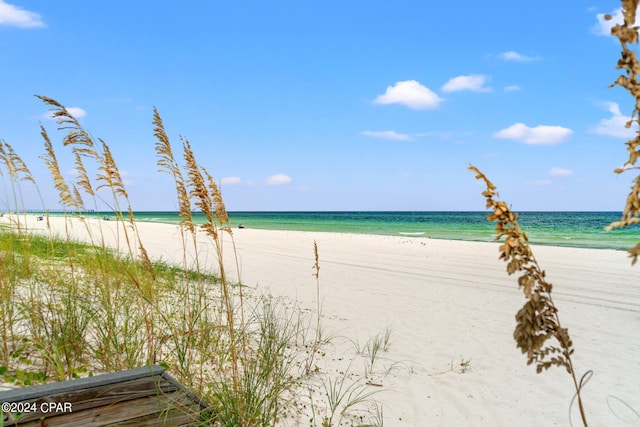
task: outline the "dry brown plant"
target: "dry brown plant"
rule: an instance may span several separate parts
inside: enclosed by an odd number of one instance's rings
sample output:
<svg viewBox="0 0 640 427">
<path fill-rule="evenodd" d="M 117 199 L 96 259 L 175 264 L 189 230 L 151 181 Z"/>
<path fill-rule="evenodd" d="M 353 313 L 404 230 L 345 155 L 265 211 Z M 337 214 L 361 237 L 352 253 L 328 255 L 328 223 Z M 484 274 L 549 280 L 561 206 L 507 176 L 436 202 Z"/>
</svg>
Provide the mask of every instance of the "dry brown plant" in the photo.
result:
<svg viewBox="0 0 640 427">
<path fill-rule="evenodd" d="M 179 207 L 178 212 L 180 223 L 179 229 L 182 248 L 182 260 L 186 293 L 186 308 L 188 333 L 192 334 L 194 330 L 192 302 L 192 292 L 189 276 L 190 267 L 187 256 L 187 231 L 191 237 L 191 243 L 196 254 L 198 253 L 198 248 L 196 230 L 191 209 L 191 203 L 184 178 L 179 165 L 174 156 L 170 140 L 165 130 L 163 121 L 157 109 L 154 106 L 153 113 L 154 135 L 156 138 L 155 148 L 157 159 L 158 172 L 169 174 L 173 178 Z M 201 301 L 206 292 L 201 284 L 196 296 Z M 199 273 L 201 269 L 199 257 L 195 255 L 195 270 Z M 190 352 L 191 348 L 186 350 Z"/>
<path fill-rule="evenodd" d="M 320 321 L 321 313 L 320 292 L 319 269 L 320 271 L 318 246 L 316 241 L 314 240 L 313 244 L 314 264 L 311 268 L 315 271 L 311 274 L 316 278 L 316 315 L 315 338 L 311 348 L 311 353 L 306 363 L 305 372 L 309 375 L 320 343 Z"/>
<path fill-rule="evenodd" d="M 22 159 L 14 150 L 11 145 L 0 139 L 0 159 L 6 168 L 13 190 L 15 210 L 18 212 L 18 207 L 22 204 L 18 197 L 22 199 L 22 194 L 20 186 L 15 185 L 19 181 L 29 181 L 35 185 L 35 182 L 30 171 Z M 18 233 L 22 231 L 19 215 L 16 217 Z"/>
<path fill-rule="evenodd" d="M 81 208 L 80 202 L 76 199 L 75 195 L 71 190 L 61 173 L 55 152 L 51 141 L 45 128 L 41 124 L 41 136 L 43 137 L 45 149 L 45 154 L 39 157 L 45 161 L 45 163 L 51 174 L 54 186 L 58 192 L 59 198 L 60 205 L 70 208 L 77 209 Z"/>
<path fill-rule="evenodd" d="M 161 116 L 156 108 L 154 108 L 154 117 L 153 122 L 154 126 L 154 135 L 157 140 L 155 148 L 158 159 L 157 163 L 160 172 L 168 173 L 174 179 L 179 206 L 178 212 L 181 219 L 180 224 L 182 228 L 186 228 L 194 237 L 194 246 L 196 242 L 195 235 L 195 229 L 191 209 L 191 205 L 186 186 L 185 181 L 179 166 L 174 156 L 169 137 L 167 136 Z"/>
<path fill-rule="evenodd" d="M 45 162 L 52 173 L 54 184 L 60 195 L 61 202 L 66 206 L 75 209 L 77 214 L 86 211 L 78 186 L 95 200 L 97 192 L 103 188 L 111 193 L 113 201 L 113 214 L 122 226 L 122 233 L 128 250 L 125 256 L 138 257 L 141 262 L 142 271 L 128 270 L 126 272 L 142 298 L 148 304 L 143 307 L 145 324 L 147 332 L 147 351 L 149 364 L 155 362 L 156 347 L 154 338 L 155 316 L 153 308 L 155 272 L 152 263 L 142 242 L 122 176 L 109 147 L 102 139 L 98 139 L 99 144 L 96 144 L 91 136 L 74 116 L 59 102 L 46 96 L 36 95 L 41 101 L 50 106 L 51 117 L 55 118 L 60 130 L 66 131 L 62 141 L 64 146 L 70 146 L 75 158 L 75 166 L 78 173 L 77 184 L 70 187 L 63 179 L 50 139 L 42 125 L 41 133 L 45 142 Z M 96 180 L 98 185 L 93 189 L 82 158 L 89 158 L 96 162 L 97 166 Z M 133 230 L 133 237 L 129 233 L 128 226 Z M 126 209 L 122 209 L 121 200 L 126 205 Z M 116 244 L 116 249 L 119 249 L 119 240 Z M 89 226 L 87 230 L 91 236 Z M 126 220 L 123 211 L 127 214 Z"/>
<path fill-rule="evenodd" d="M 52 118 L 56 119 L 59 129 L 67 132 L 63 138 L 63 146 L 70 146 L 75 158 L 75 168 L 78 174 L 77 185 L 88 194 L 95 198 L 97 192 L 103 187 L 112 193 L 114 204 L 112 208 L 114 214 L 122 223 L 123 234 L 130 254 L 134 254 L 131 238 L 127 229 L 123 212 L 127 212 L 127 219 L 134 232 L 137 243 L 138 255 L 142 260 L 147 269 L 151 264 L 146 251 L 140 240 L 138 230 L 133 217 L 133 213 L 127 192 L 121 174 L 109 147 L 102 139 L 98 139 L 99 144 L 96 144 L 91 136 L 80 123 L 62 104 L 51 98 L 40 95 L 35 96 L 51 107 L 50 112 Z M 43 157 L 53 176 L 54 183 L 60 194 L 61 200 L 66 206 L 74 208 L 81 212 L 86 210 L 78 189 L 70 190 L 61 175 L 52 145 L 45 129 L 41 125 L 41 133 L 45 141 L 46 155 Z M 96 179 L 99 184 L 94 190 L 89 178 L 82 157 L 93 159 L 98 164 Z M 126 204 L 126 209 L 121 208 L 120 199 Z"/>
<path fill-rule="evenodd" d="M 628 44 L 637 43 L 639 38 L 638 26 L 634 26 L 638 0 L 621 0 L 624 20 L 623 24 L 617 24 L 611 28 L 611 34 L 618 38 L 622 47 L 621 57 L 618 61 L 616 68 L 624 70 L 626 75 L 620 75 L 610 87 L 620 86 L 628 91 L 635 100 L 635 106 L 632 112 L 630 120 L 626 123 L 626 128 L 630 128 L 635 123 L 640 125 L 640 82 L 637 78 L 640 74 L 640 65 L 635 51 L 630 50 Z M 621 220 L 613 222 L 606 227 L 607 230 L 629 226 L 640 222 L 640 175 L 634 179 L 623 210 Z M 640 131 L 637 131 L 635 137 L 626 142 L 629 157 L 622 167 L 613 170 L 617 175 L 632 169 L 640 170 L 640 167 L 634 165 L 640 156 Z M 632 259 L 632 264 L 636 264 L 640 251 L 640 242 L 634 247 L 628 250 L 629 254 Z M 605 19 L 610 20 L 612 16 L 606 15 Z"/>
<path fill-rule="evenodd" d="M 505 239 L 499 248 L 500 254 L 499 258 L 507 262 L 507 271 L 510 276 L 517 272 L 522 272 L 518 279 L 518 283 L 526 298 L 525 305 L 516 313 L 516 325 L 514 336 L 518 347 L 527 357 L 529 365 L 535 363 L 538 374 L 553 366 L 564 367 L 571 376 L 575 388 L 582 420 L 586 427 L 587 423 L 580 392 L 581 388 L 576 376 L 571 357 L 574 352 L 573 345 L 567 329 L 561 326 L 558 312 L 551 295 L 553 286 L 545 279 L 545 271 L 541 269 L 529 245 L 527 235 L 519 226 L 517 213 L 511 211 L 505 202 L 494 199 L 499 196 L 495 185 L 475 166 L 470 165 L 468 169 L 476 173 L 476 178 L 484 181 L 486 188 L 482 195 L 487 199 L 486 208 L 494 210 L 486 220 L 496 222 L 496 241 Z"/>
<path fill-rule="evenodd" d="M 16 180 L 29 181 L 35 184 L 35 182 L 30 171 L 22 159 L 14 150 L 11 145 L 0 139 L 0 159 L 4 163 L 11 178 Z"/>
<path fill-rule="evenodd" d="M 197 163 L 189 141 L 183 138 L 183 151 L 187 176 L 186 183 L 189 189 L 189 196 L 196 206 L 205 217 L 205 223 L 199 227 L 213 240 L 218 262 L 219 275 L 224 311 L 226 315 L 227 327 L 231 344 L 230 349 L 233 373 L 234 390 L 239 393 L 240 387 L 239 353 L 236 341 L 236 329 L 234 315 L 234 310 L 231 293 L 229 287 L 230 286 L 223 260 L 223 244 L 219 231 L 225 231 L 231 234 L 231 230 L 229 226 L 229 221 L 219 188 L 206 170 Z M 246 348 L 243 344 L 242 352 L 246 352 Z M 204 176 L 208 177 L 206 182 Z"/>
</svg>

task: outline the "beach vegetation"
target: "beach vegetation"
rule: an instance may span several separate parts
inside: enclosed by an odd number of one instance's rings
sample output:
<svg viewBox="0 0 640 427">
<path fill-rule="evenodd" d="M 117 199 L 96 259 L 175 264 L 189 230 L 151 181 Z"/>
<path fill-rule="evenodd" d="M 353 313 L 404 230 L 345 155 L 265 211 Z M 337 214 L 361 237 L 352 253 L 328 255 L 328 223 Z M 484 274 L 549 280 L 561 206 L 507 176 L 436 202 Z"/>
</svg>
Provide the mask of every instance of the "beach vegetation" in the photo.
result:
<svg viewBox="0 0 640 427">
<path fill-rule="evenodd" d="M 313 275 L 316 280 L 316 313 L 315 336 L 306 363 L 305 370 L 308 375 L 310 373 L 314 364 L 315 357 L 319 350 L 319 346 L 321 343 L 321 311 L 320 288 L 319 271 L 320 273 L 318 246 L 316 241 L 314 239 L 313 245 L 314 263 L 312 267 L 313 269 Z M 317 371 L 317 365 L 313 369 Z"/>
<path fill-rule="evenodd" d="M 638 78 L 640 74 L 640 65 L 635 52 L 629 48 L 629 44 L 638 43 L 639 38 L 638 27 L 635 22 L 638 0 L 622 0 L 622 14 L 624 19 L 623 23 L 614 25 L 611 30 L 611 34 L 619 40 L 622 48 L 621 55 L 615 68 L 623 70 L 624 74 L 619 76 L 610 87 L 619 86 L 628 91 L 634 100 L 634 106 L 630 120 L 625 123 L 626 128 L 630 128 L 635 124 L 640 126 L 640 87 Z M 640 174 L 634 180 L 622 211 L 622 218 L 609 224 L 605 229 L 610 230 L 640 223 Z M 636 163 L 640 155 L 640 132 L 636 132 L 636 136 L 625 143 L 628 154 L 628 158 L 622 166 L 613 170 L 617 175 L 634 170 L 640 170 Z M 640 251 L 640 243 L 627 251 L 632 259 L 632 264 L 636 264 Z M 612 16 L 606 15 L 605 19 L 610 20 Z"/>
<path fill-rule="evenodd" d="M 471 358 L 464 357 L 463 355 L 460 355 L 459 360 L 456 364 L 453 357 L 451 360 L 450 365 L 450 371 L 452 372 L 456 372 L 461 374 L 465 373 L 469 370 L 471 369 Z"/>
<path fill-rule="evenodd" d="M 373 406 L 373 411 L 369 408 L 361 409 L 360 413 L 369 415 L 372 411 L 374 420 L 378 419 L 382 413 L 382 406 L 371 398 L 380 391 L 371 389 L 368 383 L 362 383 L 352 378 L 352 374 L 350 369 L 346 369 L 338 376 L 331 377 L 327 376 L 322 383 L 327 401 L 327 407 L 323 416 L 320 424 L 313 423 L 325 427 L 337 425 L 341 425 L 343 418 L 349 413 L 354 420 L 352 412 L 355 408 L 368 403 Z M 365 419 L 364 415 L 356 416 L 355 418 L 363 423 L 359 425 L 375 425 L 373 424 L 364 424 Z"/>
<path fill-rule="evenodd" d="M 557 308 L 552 297 L 552 284 L 547 281 L 545 273 L 538 263 L 529 244 L 527 235 L 520 227 L 517 213 L 512 211 L 506 202 L 497 200 L 498 194 L 496 186 L 475 166 L 470 165 L 468 169 L 476 174 L 476 179 L 483 180 L 486 187 L 482 194 L 486 199 L 486 208 L 493 210 L 486 220 L 496 223 L 496 241 L 501 241 L 499 258 L 507 262 L 507 271 L 509 275 L 519 273 L 518 283 L 526 298 L 525 305 L 516 313 L 516 325 L 514 336 L 517 346 L 527 357 L 527 364 L 535 364 L 538 373 L 546 370 L 553 366 L 563 367 L 571 377 L 575 391 L 574 397 L 571 401 L 577 400 L 582 422 L 587 427 L 587 419 L 581 391 L 592 374 L 589 370 L 578 380 L 572 358 L 574 351 L 573 344 L 567 328 L 562 327 Z M 611 30 L 611 34 L 619 39 L 622 49 L 621 56 L 615 68 L 625 70 L 610 87 L 620 86 L 629 92 L 634 99 L 635 105 L 630 118 L 625 125 L 627 129 L 635 124 L 640 126 L 640 87 L 638 78 L 640 74 L 640 65 L 635 52 L 629 48 L 629 44 L 637 43 L 639 39 L 638 27 L 635 23 L 638 0 L 621 0 L 622 6 L 623 23 L 614 25 Z M 634 179 L 619 221 L 615 221 L 606 226 L 606 230 L 629 226 L 640 223 L 640 175 Z M 636 164 L 640 154 L 640 130 L 635 137 L 626 142 L 629 157 L 622 166 L 613 170 L 617 174 L 640 169 Z M 628 251 L 634 265 L 640 255 L 640 242 Z M 610 20 L 611 16 L 605 14 L 605 19 Z M 466 364 L 462 361 L 460 366 L 466 368 Z"/>
<path fill-rule="evenodd" d="M 107 142 L 93 137 L 60 102 L 42 95 L 37 98 L 51 108 L 60 130 L 63 149 L 72 152 L 74 174 L 67 180 L 61 171 L 69 168 L 59 163 L 56 145 L 44 125 L 39 127 L 44 143 L 44 159 L 65 214 L 55 220 L 64 224 L 54 227 L 46 208 L 36 224 L 22 209 L 22 184 L 37 185 L 25 163 L 6 141 L 0 143 L 0 163 L 10 181 L 11 206 L 7 226 L 0 228 L 0 379 L 20 386 L 68 380 L 154 364 L 163 365 L 176 379 L 209 404 L 204 411 L 190 415 L 201 425 L 246 426 L 297 425 L 301 416 L 310 416 L 313 425 L 363 425 L 370 417 L 375 425 L 382 425 L 382 411 L 371 397 L 380 390 L 370 388 L 363 374 L 350 370 L 337 373 L 324 372 L 320 362 L 332 337 L 322 327 L 319 248 L 315 242 L 309 252 L 316 284 L 316 310 L 302 310 L 295 302 L 259 293 L 241 282 L 239 260 L 221 191 L 211 174 L 198 161 L 188 140 L 180 138 L 181 160 L 176 155 L 158 111 L 153 112 L 153 129 L 158 169 L 172 178 L 179 209 L 179 241 L 182 259 L 173 264 L 150 256 L 144 244 L 122 175 Z M 112 221 L 108 225 L 92 214 L 101 202 L 109 205 Z M 370 350 L 372 366 L 378 350 L 389 346 L 389 332 L 378 337 L 375 351 Z M 204 223 L 196 223 L 192 211 L 203 213 Z M 302 395 L 309 396 L 310 405 L 300 400 Z"/>
<path fill-rule="evenodd" d="M 470 165 L 468 169 L 476 174 L 476 179 L 483 180 L 487 188 L 482 193 L 486 200 L 486 208 L 493 210 L 486 220 L 496 223 L 496 241 L 502 240 L 499 258 L 507 263 L 507 271 L 509 275 L 519 273 L 518 284 L 526 298 L 526 302 L 516 315 L 516 327 L 513 335 L 518 348 L 527 356 L 527 365 L 535 364 L 538 373 L 548 369 L 553 366 L 564 367 L 573 380 L 582 421 L 587 426 L 586 416 L 581 395 L 582 382 L 577 379 L 571 356 L 574 352 L 573 344 L 567 328 L 562 327 L 557 308 L 552 297 L 553 285 L 547 281 L 545 272 L 538 263 L 528 242 L 528 237 L 518 222 L 518 214 L 512 211 L 505 201 L 495 200 L 499 195 L 496 187 L 476 166 Z"/>
</svg>

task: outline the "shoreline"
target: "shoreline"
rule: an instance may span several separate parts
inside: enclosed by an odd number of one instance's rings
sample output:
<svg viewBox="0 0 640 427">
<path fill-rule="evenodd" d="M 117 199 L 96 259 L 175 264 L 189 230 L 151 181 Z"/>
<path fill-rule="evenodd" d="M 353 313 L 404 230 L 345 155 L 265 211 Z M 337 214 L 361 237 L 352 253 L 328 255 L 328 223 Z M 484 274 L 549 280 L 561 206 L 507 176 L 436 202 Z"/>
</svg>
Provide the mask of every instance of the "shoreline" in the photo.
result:
<svg viewBox="0 0 640 427">
<path fill-rule="evenodd" d="M 432 239 L 418 237 L 233 228 L 233 233 L 240 261 L 242 283 L 256 293 L 266 293 L 298 303 L 303 310 L 314 310 L 317 286 L 313 274 L 313 241 L 318 243 L 323 327 L 336 338 L 321 361 L 321 371 L 330 372 L 346 368 L 343 358 L 356 339 L 359 343 L 390 329 L 392 345 L 381 355 L 379 369 L 387 373 L 378 379 L 383 391 L 374 397 L 384 405 L 386 425 L 512 425 L 517 421 L 530 425 L 567 425 L 568 406 L 573 394 L 570 377 L 558 367 L 537 375 L 513 342 L 514 317 L 524 301 L 515 276 L 507 276 L 505 264 L 498 259 L 498 243 Z M 633 415 L 620 405 L 614 415 L 607 405 L 610 395 L 619 398 L 636 410 L 640 407 L 637 385 L 640 381 L 639 351 L 640 303 L 640 268 L 632 266 L 624 251 L 532 245 L 533 252 L 554 288 L 553 294 L 564 327 L 568 328 L 575 345 L 574 364 L 579 375 L 590 369 L 595 374 L 583 392 L 588 419 L 591 425 L 634 425 Z M 180 262 L 183 252 L 177 243 L 179 231 L 176 225 L 137 222 L 142 241 L 152 259 Z M 51 218 L 52 229 L 64 233 L 66 221 L 71 238 L 87 239 L 83 221 Z M 96 232 L 100 227 L 107 240 L 116 242 L 118 222 L 86 220 Z M 197 234 L 202 257 L 211 258 L 205 235 Z M 47 221 L 36 221 L 34 215 L 27 226 L 43 230 Z M 226 264 L 232 266 L 231 246 L 225 241 Z M 364 359 L 352 360 L 352 367 L 360 369 Z M 464 361 L 469 361 L 467 370 L 459 368 Z M 629 423 L 617 423 L 620 416 Z"/>
<path fill-rule="evenodd" d="M 470 230 L 466 236 L 442 235 L 445 231 L 436 229 L 424 231 L 398 229 L 375 232 L 362 229 L 358 230 L 346 228 L 342 229 L 324 229 L 324 223 L 320 226 L 310 219 L 305 225 L 294 226 L 290 224 L 284 227 L 282 223 L 275 223 L 271 224 L 261 223 L 254 225 L 237 221 L 228 225 L 234 230 L 244 229 L 320 233 L 327 233 L 417 238 L 486 243 L 495 243 L 494 239 L 495 233 L 493 224 L 486 222 L 487 229 L 480 234 L 476 231 Z M 620 236 L 614 240 L 596 239 L 589 240 L 584 236 L 565 237 L 550 242 L 548 236 L 549 232 L 537 229 L 529 230 L 526 225 L 520 224 L 529 236 L 531 246 L 544 246 L 585 249 L 610 250 L 625 252 L 635 245 L 640 239 L 640 234 L 631 236 L 629 230 L 624 231 L 630 235 Z M 178 213 L 170 211 L 140 211 L 134 213 L 134 218 L 137 224 L 159 224 L 179 226 Z M 112 212 L 89 212 L 77 216 L 72 213 L 52 213 L 49 218 L 83 218 L 94 220 L 108 218 L 113 221 L 115 217 Z M 565 214 L 614 214 L 615 212 L 604 211 L 570 212 L 549 212 L 527 211 L 524 213 Z M 173 221 L 164 220 L 157 218 L 139 218 L 139 215 L 151 214 L 170 215 L 177 219 Z M 482 216 L 484 223 L 484 217 L 489 214 L 483 211 L 439 212 L 433 212 L 427 211 L 426 213 L 462 214 L 470 213 Z M 378 214 L 387 213 L 382 211 L 364 212 L 343 212 L 323 211 L 319 213 L 349 214 L 353 213 Z M 24 214 L 19 214 L 22 218 L 26 215 L 31 217 L 46 216 L 46 213 L 36 213 L 31 212 Z M 252 214 L 291 213 L 289 212 L 248 212 Z M 314 214 L 317 212 L 292 212 L 296 214 Z M 622 230 L 613 230 L 604 234 L 620 232 Z M 411 212 L 397 211 L 402 214 L 411 214 Z M 233 222 L 233 213 L 229 213 Z M 124 213 L 125 221 L 128 214 Z M 564 233 L 560 231 L 554 235 Z M 477 236 L 468 236 L 475 233 Z M 599 228 L 604 228 L 604 223 Z"/>
</svg>

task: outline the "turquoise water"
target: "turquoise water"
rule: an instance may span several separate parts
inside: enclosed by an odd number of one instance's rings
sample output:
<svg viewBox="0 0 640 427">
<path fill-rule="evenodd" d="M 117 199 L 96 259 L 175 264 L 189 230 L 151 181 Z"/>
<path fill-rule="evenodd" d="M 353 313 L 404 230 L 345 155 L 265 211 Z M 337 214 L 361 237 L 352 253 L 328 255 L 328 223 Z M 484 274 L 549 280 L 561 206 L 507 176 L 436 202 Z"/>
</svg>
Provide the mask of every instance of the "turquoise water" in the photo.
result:
<svg viewBox="0 0 640 427">
<path fill-rule="evenodd" d="M 487 212 L 229 212 L 231 224 L 235 227 L 241 224 L 248 228 L 283 230 L 316 231 L 413 236 L 447 239 L 477 241 L 492 241 L 494 237 L 494 225 L 486 221 Z M 620 213 L 610 212 L 520 212 L 519 222 L 533 244 L 591 248 L 626 249 L 633 247 L 640 239 L 640 230 L 637 226 L 605 232 L 603 228 L 611 222 L 620 219 Z M 180 222 L 176 212 L 135 212 L 135 218 L 139 221 L 169 223 L 176 224 Z M 196 222 L 204 220 L 199 214 L 195 214 Z"/>
</svg>

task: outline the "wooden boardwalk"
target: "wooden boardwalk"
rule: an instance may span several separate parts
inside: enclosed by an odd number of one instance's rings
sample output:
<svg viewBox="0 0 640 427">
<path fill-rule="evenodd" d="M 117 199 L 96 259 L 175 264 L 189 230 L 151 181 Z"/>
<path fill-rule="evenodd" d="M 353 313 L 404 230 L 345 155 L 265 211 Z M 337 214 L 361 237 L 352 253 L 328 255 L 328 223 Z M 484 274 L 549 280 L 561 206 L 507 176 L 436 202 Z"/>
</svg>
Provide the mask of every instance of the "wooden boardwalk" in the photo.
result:
<svg viewBox="0 0 640 427">
<path fill-rule="evenodd" d="M 5 427 L 17 425 L 22 426 L 124 426 L 191 426 L 200 425 L 200 414 L 207 405 L 165 372 L 164 368 L 157 365 L 81 379 L 22 388 L 0 392 L 0 425 Z"/>
</svg>

